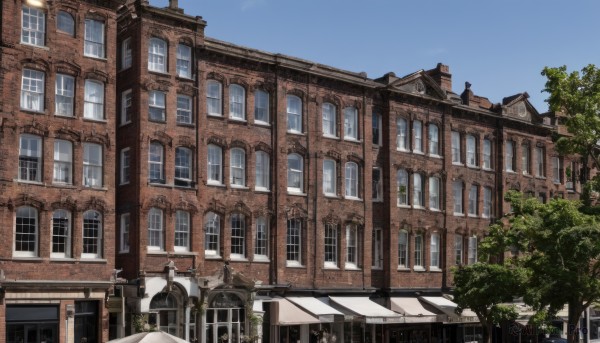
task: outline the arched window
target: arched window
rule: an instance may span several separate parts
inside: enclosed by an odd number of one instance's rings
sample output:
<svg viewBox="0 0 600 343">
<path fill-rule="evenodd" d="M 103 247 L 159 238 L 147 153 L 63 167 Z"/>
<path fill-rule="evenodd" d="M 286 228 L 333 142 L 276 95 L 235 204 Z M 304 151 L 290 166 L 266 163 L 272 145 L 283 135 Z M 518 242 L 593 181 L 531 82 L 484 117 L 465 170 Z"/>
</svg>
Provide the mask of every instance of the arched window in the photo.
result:
<svg viewBox="0 0 600 343">
<path fill-rule="evenodd" d="M 152 71 L 164 73 L 167 71 L 167 45 L 165 41 L 161 39 L 157 38 L 150 38 L 148 46 L 148 70 Z"/>
<path fill-rule="evenodd" d="M 236 84 L 232 84 L 229 88 L 229 94 L 230 116 L 232 119 L 245 120 L 246 116 L 245 115 L 245 89 L 241 86 Z"/>
<path fill-rule="evenodd" d="M 158 312 L 157 319 L 157 326 L 160 331 L 163 331 L 175 336 L 178 336 L 178 302 L 174 295 L 170 293 L 163 292 L 155 295 L 150 302 L 150 310 L 153 312 Z"/>
<path fill-rule="evenodd" d="M 213 212 L 208 212 L 205 216 L 204 222 L 205 238 L 205 256 L 220 256 L 220 216 Z"/>
<path fill-rule="evenodd" d="M 289 192 L 303 192 L 303 159 L 300 155 L 296 154 L 288 154 L 288 183 L 287 188 Z"/>
<path fill-rule="evenodd" d="M 291 132 L 298 133 L 302 133 L 302 101 L 299 97 L 292 95 L 287 95 L 287 130 Z"/>
<path fill-rule="evenodd" d="M 25 206 L 17 208 L 16 212 L 14 256 L 21 257 L 34 257 L 38 256 L 38 211 L 32 207 Z"/>
<path fill-rule="evenodd" d="M 354 140 L 358 140 L 358 112 L 356 108 L 352 107 L 348 107 L 344 109 L 344 139 Z"/>
<path fill-rule="evenodd" d="M 230 185 L 235 186 L 241 187 L 245 186 L 245 168 L 246 164 L 245 157 L 245 151 L 240 148 L 232 148 L 230 155 Z"/>
<path fill-rule="evenodd" d="M 57 18 L 57 30 L 66 33 L 71 36 L 73 37 L 75 33 L 75 28 L 73 16 L 67 12 L 63 11 L 58 11 Z"/>
<path fill-rule="evenodd" d="M 162 145 L 158 142 L 151 142 L 149 151 L 148 170 L 148 178 L 151 183 L 163 183 L 165 182 L 163 173 L 164 169 L 164 149 Z"/>
<path fill-rule="evenodd" d="M 99 212 L 92 210 L 84 212 L 83 219 L 83 243 L 82 258 L 102 258 L 102 241 L 103 237 L 102 216 Z"/>
<path fill-rule="evenodd" d="M 71 251 L 71 215 L 68 211 L 60 209 L 53 212 L 52 223 L 52 244 L 51 257 L 61 258 L 70 257 Z"/>
</svg>

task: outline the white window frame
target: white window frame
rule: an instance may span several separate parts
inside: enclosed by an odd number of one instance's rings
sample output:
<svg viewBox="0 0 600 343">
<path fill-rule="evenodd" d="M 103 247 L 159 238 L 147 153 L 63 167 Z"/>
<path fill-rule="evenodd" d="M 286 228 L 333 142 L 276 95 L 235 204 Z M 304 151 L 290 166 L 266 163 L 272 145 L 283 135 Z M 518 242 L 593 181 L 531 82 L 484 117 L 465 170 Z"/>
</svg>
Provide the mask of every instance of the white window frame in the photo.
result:
<svg viewBox="0 0 600 343">
<path fill-rule="evenodd" d="M 403 169 L 399 169 L 396 176 L 397 186 L 397 206 L 410 206 L 409 198 L 408 193 L 409 195 L 409 181 L 408 177 L 409 175 L 407 171 Z M 404 190 L 401 189 L 404 188 Z"/>
<path fill-rule="evenodd" d="M 166 121 L 166 93 L 161 91 L 151 90 L 148 94 L 148 119 L 151 121 L 155 121 L 162 122 Z"/>
<path fill-rule="evenodd" d="M 148 236 L 147 241 L 147 251 L 165 251 L 164 236 L 164 212 L 162 209 L 153 207 L 148 211 L 147 224 L 147 232 Z"/>
<path fill-rule="evenodd" d="M 221 244 L 220 240 L 221 232 L 221 223 L 220 216 L 213 212 L 208 212 L 205 216 L 204 220 L 205 242 L 204 250 L 205 252 L 205 256 L 209 257 L 216 258 L 220 257 L 220 250 Z"/>
<path fill-rule="evenodd" d="M 165 40 L 155 37 L 151 37 L 148 42 L 148 70 L 152 72 L 165 73 L 167 72 L 168 54 L 168 48 L 167 43 Z"/>
<path fill-rule="evenodd" d="M 372 242 L 372 269 L 379 270 L 383 270 L 383 232 L 382 228 L 375 227 L 377 228 L 373 228 L 372 235 L 373 233 Z"/>
<path fill-rule="evenodd" d="M 50 258 L 67 258 L 71 257 L 71 229 L 72 223 L 71 219 L 72 217 L 70 212 L 63 209 L 58 209 L 52 212 L 52 238 L 50 244 Z M 63 241 L 64 248 L 64 252 L 55 252 L 54 247 L 55 239 Z M 61 226 L 64 232 L 57 232 L 56 229 L 61 229 Z M 60 221 L 65 221 L 62 223 L 58 222 Z M 65 224 L 67 225 L 60 225 Z"/>
<path fill-rule="evenodd" d="M 130 213 L 124 213 L 120 215 L 120 246 L 119 253 L 125 253 L 129 252 L 130 248 L 129 236 L 130 232 L 130 226 L 131 222 L 130 217 Z"/>
<path fill-rule="evenodd" d="M 337 109 L 335 105 L 330 103 L 323 103 L 322 108 L 322 129 L 324 137 L 337 138 L 337 123 L 336 119 Z"/>
<path fill-rule="evenodd" d="M 37 257 L 39 253 L 39 214 L 37 209 L 29 206 L 21 206 L 16 209 L 15 216 L 15 233 L 13 247 L 13 257 Z M 26 249 L 20 248 L 18 242 L 22 242 L 27 246 L 33 243 L 33 249 Z M 32 236 L 33 241 L 29 241 L 19 240 L 19 235 L 26 236 Z M 23 218 L 21 224 L 19 224 L 19 218 Z M 19 212 L 23 212 L 20 216 Z"/>
<path fill-rule="evenodd" d="M 461 136 L 460 132 L 456 131 L 451 131 L 451 151 L 452 163 L 455 164 L 460 165 L 462 164 L 461 155 Z"/>
<path fill-rule="evenodd" d="M 416 153 L 423 153 L 423 126 L 422 121 L 418 120 L 414 120 L 413 123 L 413 152 Z"/>
<path fill-rule="evenodd" d="M 514 159 L 514 150 L 515 142 L 511 140 L 507 140 L 505 144 L 505 170 L 509 172 L 515 172 Z"/>
<path fill-rule="evenodd" d="M 83 259 L 97 259 L 102 258 L 103 246 L 102 244 L 103 240 L 103 219 L 102 214 L 93 210 L 89 210 L 83 213 L 83 224 L 82 228 L 83 246 L 81 257 Z M 86 228 L 86 221 L 90 221 L 88 220 L 92 220 L 95 222 L 88 222 L 87 225 L 97 225 L 96 229 L 95 236 L 86 236 L 86 230 L 88 235 L 90 232 Z M 88 250 L 91 252 L 86 252 L 86 246 L 88 245 L 95 249 Z"/>
<path fill-rule="evenodd" d="M 372 197 L 373 201 L 379 202 L 383 201 L 383 172 L 381 167 L 374 167 L 372 171 Z M 377 179 L 376 175 L 378 175 Z"/>
<path fill-rule="evenodd" d="M 359 199 L 359 171 L 358 164 L 354 162 L 347 162 L 345 165 L 345 198 Z"/>
<path fill-rule="evenodd" d="M 440 183 L 440 178 L 436 177 L 429 177 L 429 209 L 439 211 L 440 209 L 440 187 L 441 181 Z"/>
<path fill-rule="evenodd" d="M 229 87 L 229 114 L 231 119 L 245 121 L 246 119 L 246 112 L 245 108 L 246 96 L 246 92 L 245 88 L 240 85 L 236 84 L 231 84 Z"/>
<path fill-rule="evenodd" d="M 337 179 L 336 166 L 337 164 L 335 160 L 329 159 L 323 159 L 323 175 L 322 179 L 323 185 L 322 184 L 323 192 L 326 196 L 333 196 L 333 197 L 337 196 Z"/>
<path fill-rule="evenodd" d="M 191 222 L 191 217 L 189 212 L 180 210 L 177 210 L 175 218 L 174 239 L 174 250 L 177 252 L 190 252 Z"/>
<path fill-rule="evenodd" d="M 254 119 L 255 123 L 258 123 L 264 125 L 269 125 L 270 120 L 269 111 L 269 93 L 265 91 L 261 90 L 256 90 L 254 93 Z"/>
<path fill-rule="evenodd" d="M 286 266 L 291 267 L 298 267 L 302 266 L 302 221 L 299 219 L 288 219 L 287 222 L 286 247 Z"/>
<path fill-rule="evenodd" d="M 192 48 L 185 44 L 177 44 L 176 67 L 176 72 L 179 77 L 188 79 L 192 79 Z"/>
<path fill-rule="evenodd" d="M 343 113 L 344 111 L 344 140 L 357 141 L 359 140 L 358 129 L 358 110 L 354 107 L 345 107 Z"/>
<path fill-rule="evenodd" d="M 230 150 L 230 185 L 233 187 L 242 187 L 242 188 L 246 186 L 246 155 L 244 150 L 240 148 L 234 148 Z"/>
<path fill-rule="evenodd" d="M 545 149 L 542 147 L 535 147 L 536 161 L 536 176 L 539 177 L 545 177 L 545 153 L 544 155 Z"/>
<path fill-rule="evenodd" d="M 85 19 L 84 47 L 84 56 L 89 57 L 105 59 L 105 23 L 101 21 L 90 19 Z M 97 32 L 92 32 L 95 30 L 101 31 L 99 37 Z"/>
<path fill-rule="evenodd" d="M 55 87 L 55 115 L 57 116 L 74 117 L 74 101 L 75 85 L 75 81 L 74 77 L 68 75 L 62 74 L 56 74 Z"/>
<path fill-rule="evenodd" d="M 43 112 L 45 108 L 44 104 L 45 102 L 45 73 L 41 71 L 30 69 L 23 69 L 22 77 L 20 105 L 21 109 L 36 112 Z"/>
<path fill-rule="evenodd" d="M 22 6 L 21 23 L 21 43 L 41 47 L 45 47 L 45 41 L 46 15 L 44 11 L 38 8 L 26 6 Z M 26 22 L 26 16 L 28 24 Z"/>
<path fill-rule="evenodd" d="M 256 151 L 255 172 L 255 189 L 261 191 L 270 191 L 270 157 L 268 153 L 264 151 Z"/>
<path fill-rule="evenodd" d="M 338 235 L 338 226 L 335 224 L 325 224 L 324 231 L 324 268 L 329 268 L 338 269 L 338 246 L 339 242 Z"/>
<path fill-rule="evenodd" d="M 65 33 L 72 37 L 76 36 L 75 35 L 75 21 L 72 15 L 68 12 L 61 10 L 57 12 L 56 19 L 57 31 Z"/>
<path fill-rule="evenodd" d="M 148 150 L 148 181 L 152 183 L 165 183 L 164 172 L 164 147 L 161 143 L 156 141 L 152 141 Z"/>
<path fill-rule="evenodd" d="M 492 204 L 492 197 L 493 193 L 492 192 L 492 188 L 488 187 L 484 187 L 483 190 L 484 191 L 483 196 L 484 194 L 483 201 L 483 206 L 482 217 L 487 218 L 491 218 L 493 213 L 492 212 L 493 209 Z"/>
<path fill-rule="evenodd" d="M 121 93 L 121 118 L 120 123 L 121 125 L 125 125 L 131 123 L 132 113 L 132 106 L 133 96 L 132 89 L 129 89 Z"/>
<path fill-rule="evenodd" d="M 288 155 L 287 186 L 287 191 L 294 193 L 302 193 L 304 189 L 304 162 L 302 156 L 294 153 Z M 299 181 L 296 183 L 292 182 L 296 179 Z"/>
<path fill-rule="evenodd" d="M 562 183 L 561 182 L 561 164 L 560 157 L 556 156 L 552 156 L 552 179 L 553 183 L 558 184 Z"/>
<path fill-rule="evenodd" d="M 211 116 L 217 116 L 222 117 L 222 84 L 215 80 L 207 80 L 207 91 L 206 95 L 207 99 L 207 114 Z"/>
<path fill-rule="evenodd" d="M 441 241 L 439 233 L 432 233 L 430 237 L 430 270 L 439 271 L 441 264 Z"/>
<path fill-rule="evenodd" d="M 469 237 L 468 244 L 469 244 L 468 249 L 468 264 L 471 265 L 477 262 L 477 250 L 478 238 L 475 236 L 471 236 L 473 237 Z"/>
<path fill-rule="evenodd" d="M 487 138 L 483 140 L 483 153 L 482 168 L 488 170 L 492 170 L 492 142 L 491 140 Z"/>
<path fill-rule="evenodd" d="M 396 142 L 397 150 L 402 151 L 409 151 L 408 138 L 408 121 L 404 118 L 398 118 L 396 124 L 397 134 L 396 138 Z"/>
<path fill-rule="evenodd" d="M 440 153 L 439 144 L 439 129 L 437 125 L 435 124 L 430 123 L 428 126 L 428 138 L 429 154 L 432 156 L 438 157 L 440 156 L 439 151 Z"/>
<path fill-rule="evenodd" d="M 192 114 L 192 109 L 193 107 L 192 102 L 192 98 L 186 95 L 178 94 L 177 97 L 177 111 L 176 120 L 177 124 L 181 124 L 190 125 L 193 123 Z"/>
<path fill-rule="evenodd" d="M 132 65 L 132 56 L 131 37 L 127 37 L 129 38 L 124 39 L 121 44 L 121 70 L 129 69 Z"/>
<path fill-rule="evenodd" d="M 174 176 L 175 184 L 178 185 L 178 181 L 184 186 L 190 187 L 192 182 L 193 172 L 192 165 L 193 167 L 193 155 L 192 150 L 186 147 L 177 147 L 175 150 L 175 171 Z"/>
<path fill-rule="evenodd" d="M 303 129 L 302 100 L 298 97 L 294 95 L 287 95 L 286 99 L 287 103 L 287 131 L 293 133 L 300 133 L 301 135 Z"/>
<path fill-rule="evenodd" d="M 477 165 L 477 141 L 475 136 L 469 134 L 469 135 L 466 136 L 466 162 L 467 166 L 472 167 L 476 167 Z"/>
<path fill-rule="evenodd" d="M 372 114 L 372 141 L 375 146 L 382 146 L 382 140 L 383 142 L 382 133 L 383 135 L 382 128 L 382 116 L 380 113 L 374 112 Z"/>
<path fill-rule="evenodd" d="M 98 144 L 88 143 L 84 143 L 83 174 L 83 178 L 82 183 L 84 187 L 99 188 L 103 188 L 103 151 L 102 146 Z"/>
<path fill-rule="evenodd" d="M 54 160 L 53 179 L 53 183 L 64 184 L 72 184 L 73 182 L 72 172 L 73 170 L 72 164 L 73 160 L 73 148 L 71 142 L 65 140 L 55 139 L 54 144 Z"/>
<path fill-rule="evenodd" d="M 424 201 L 424 178 L 422 174 L 418 173 L 414 173 L 413 176 L 413 207 L 416 208 L 424 208 L 425 204 Z"/>
<path fill-rule="evenodd" d="M 230 217 L 231 240 L 230 245 L 231 249 L 230 258 L 233 260 L 246 260 L 246 225 L 245 216 L 240 213 L 233 213 Z"/>
<path fill-rule="evenodd" d="M 19 140 L 19 155 L 18 178 L 20 181 L 41 182 L 42 178 L 42 149 L 43 149 L 41 137 L 27 134 L 21 134 Z M 35 177 L 30 177 L 33 170 L 35 174 Z M 25 177 L 21 176 L 25 175 Z"/>
<path fill-rule="evenodd" d="M 418 233 L 414 235 L 414 263 L 413 270 L 417 271 L 421 271 L 425 270 L 424 265 L 425 267 L 424 254 L 424 236 L 422 233 Z"/>
<path fill-rule="evenodd" d="M 121 185 L 128 184 L 130 183 L 130 179 L 131 155 L 130 148 L 128 147 L 123 149 L 122 149 L 120 153 L 120 183 Z"/>
<path fill-rule="evenodd" d="M 464 240 L 463 236 L 459 234 L 455 234 L 454 237 L 454 249 L 455 265 L 461 265 L 463 264 L 464 252 L 463 250 Z"/>
<path fill-rule="evenodd" d="M 401 229 L 403 230 L 399 230 L 398 237 L 398 269 L 408 269 L 410 263 L 409 256 L 409 238 L 408 231 Z"/>
<path fill-rule="evenodd" d="M 469 202 L 468 215 L 471 216 L 478 216 L 479 212 L 478 213 L 479 197 L 479 186 L 475 185 L 471 185 L 469 192 Z"/>
<path fill-rule="evenodd" d="M 84 108 L 84 118 L 88 119 L 101 121 L 104 120 L 105 87 L 103 83 L 95 80 L 87 79 L 85 81 Z"/>
<path fill-rule="evenodd" d="M 458 215 L 460 216 L 464 215 L 463 200 L 463 193 L 464 183 L 461 181 L 454 181 L 453 184 L 453 200 L 454 204 L 453 207 L 453 211 L 454 215 Z"/>
<path fill-rule="evenodd" d="M 223 162 L 223 152 L 221 147 L 213 144 L 209 144 L 207 150 L 208 151 L 207 156 L 208 163 L 207 164 L 207 183 L 214 185 L 223 185 Z"/>
<path fill-rule="evenodd" d="M 262 216 L 257 218 L 256 223 L 256 231 L 254 248 L 254 261 L 269 261 L 269 223 L 265 217 Z"/>
<path fill-rule="evenodd" d="M 359 260 L 360 244 L 359 237 L 358 228 L 356 224 L 346 224 L 346 256 L 344 269 L 348 269 L 353 270 L 359 269 Z"/>
</svg>

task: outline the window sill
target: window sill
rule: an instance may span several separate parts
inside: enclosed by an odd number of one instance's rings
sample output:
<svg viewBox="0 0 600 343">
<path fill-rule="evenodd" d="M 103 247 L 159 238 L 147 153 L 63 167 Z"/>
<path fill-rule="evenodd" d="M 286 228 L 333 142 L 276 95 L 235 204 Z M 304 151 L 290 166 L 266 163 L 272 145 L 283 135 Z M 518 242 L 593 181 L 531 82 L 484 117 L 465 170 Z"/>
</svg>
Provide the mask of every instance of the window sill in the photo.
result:
<svg viewBox="0 0 600 343">
<path fill-rule="evenodd" d="M 399 267 L 398 266 L 397 271 L 404 272 L 410 272 L 410 268 L 406 267 Z"/>
<path fill-rule="evenodd" d="M 506 173 L 512 174 L 516 174 L 517 173 L 513 170 L 505 170 Z"/>
<path fill-rule="evenodd" d="M 162 124 L 166 124 L 166 119 L 164 118 L 156 119 L 152 118 L 148 118 L 148 122 L 151 123 Z"/>
<path fill-rule="evenodd" d="M 346 270 L 348 270 L 357 271 L 362 269 L 354 263 L 347 263 L 349 262 L 345 263 L 344 268 Z"/>
<path fill-rule="evenodd" d="M 231 189 L 238 190 L 249 190 L 249 187 L 248 187 L 244 185 L 239 185 L 231 184 L 230 187 Z"/>
<path fill-rule="evenodd" d="M 176 75 L 176 79 L 180 81 L 193 82 L 194 80 L 193 76 L 185 76 L 177 74 Z"/>
<path fill-rule="evenodd" d="M 271 191 L 269 189 L 265 188 L 255 188 L 255 192 L 262 193 L 271 193 Z"/>
<path fill-rule="evenodd" d="M 38 181 L 33 181 L 17 179 L 13 179 L 13 181 L 19 183 L 24 184 L 28 184 L 41 186 L 45 186 L 45 183 Z"/>
<path fill-rule="evenodd" d="M 169 254 L 166 251 L 162 250 L 152 250 L 148 249 L 147 251 L 147 255 L 156 255 L 163 256 Z"/>
<path fill-rule="evenodd" d="M 476 170 L 480 169 L 479 166 L 475 165 L 474 165 L 467 164 L 466 167 L 470 169 L 478 169 Z"/>
<path fill-rule="evenodd" d="M 413 154 L 418 155 L 425 155 L 425 153 L 423 151 L 413 150 Z"/>
<path fill-rule="evenodd" d="M 424 267 L 420 266 L 415 266 L 414 268 L 413 266 L 413 271 L 418 272 L 424 272 L 427 270 Z"/>
<path fill-rule="evenodd" d="M 223 115 L 219 113 L 209 113 L 206 115 L 210 118 L 220 119 L 224 119 Z"/>
<path fill-rule="evenodd" d="M 429 271 L 432 272 L 437 273 L 441 273 L 442 271 L 443 270 L 438 267 L 430 267 Z"/>
<path fill-rule="evenodd" d="M 471 218 L 479 218 L 479 216 L 475 214 L 468 214 L 468 217 Z"/>
<path fill-rule="evenodd" d="M 254 123 L 254 125 L 263 127 L 267 127 L 270 128 L 271 126 L 271 124 L 267 122 L 255 120 Z"/>
<path fill-rule="evenodd" d="M 66 119 L 76 119 L 74 115 L 66 115 L 55 114 L 53 115 L 57 118 Z"/>
<path fill-rule="evenodd" d="M 352 196 L 344 196 L 345 201 L 346 200 L 357 201 L 362 201 L 362 199 L 358 197 Z"/>
<path fill-rule="evenodd" d="M 205 258 L 207 260 L 222 260 L 222 256 L 218 255 L 208 254 L 210 255 L 205 255 L 204 259 Z"/>
<path fill-rule="evenodd" d="M 224 188 L 226 187 L 225 184 L 221 183 L 217 181 L 207 181 L 206 185 L 208 186 L 212 186 L 217 187 Z"/>
<path fill-rule="evenodd" d="M 300 191 L 296 191 L 290 190 L 288 188 L 287 195 L 294 196 L 299 196 L 306 197 L 307 195 L 307 194 Z"/>
<path fill-rule="evenodd" d="M 72 184 L 68 183 L 53 183 L 49 186 L 56 188 L 73 189 L 77 189 L 77 187 Z"/>
<path fill-rule="evenodd" d="M 377 266 L 373 266 L 372 265 L 371 270 L 378 271 L 383 271 L 383 267 Z"/>
<path fill-rule="evenodd" d="M 484 171 L 491 172 L 495 171 L 491 168 L 483 167 L 481 169 Z"/>
<path fill-rule="evenodd" d="M 123 182 L 118 185 L 120 186 L 125 186 L 130 184 L 130 183 L 128 180 L 127 182 Z"/>
<path fill-rule="evenodd" d="M 353 272 L 362 271 L 362 269 L 358 267 L 349 267 L 345 266 L 344 269 L 346 271 L 351 271 Z"/>
<path fill-rule="evenodd" d="M 406 149 L 397 148 L 396 151 L 401 152 L 410 153 L 410 150 Z"/>
<path fill-rule="evenodd" d="M 20 111 L 36 115 L 45 115 L 47 111 L 43 110 L 40 111 L 31 109 L 24 108 L 20 108 Z"/>
<path fill-rule="evenodd" d="M 132 68 L 132 65 L 130 65 L 126 67 L 121 67 L 117 72 L 119 73 L 125 71 L 126 71 Z"/>
<path fill-rule="evenodd" d="M 43 258 L 39 257 L 31 256 L 32 257 L 24 256 L 14 256 L 13 255 L 12 260 L 18 261 L 35 262 L 43 262 Z"/>
<path fill-rule="evenodd" d="M 101 57 L 97 56 L 87 55 L 84 54 L 83 56 L 87 58 L 88 58 L 104 62 L 106 62 L 109 60 L 105 57 Z"/>
<path fill-rule="evenodd" d="M 246 262 L 250 261 L 247 259 L 249 258 L 243 257 L 230 256 L 230 261 L 233 262 Z"/>
<path fill-rule="evenodd" d="M 340 270 L 340 268 L 336 265 L 330 265 L 324 264 L 323 269 L 328 270 Z"/>
<path fill-rule="evenodd" d="M 454 162 L 453 160 L 452 165 L 455 166 L 464 166 L 464 164 L 459 162 Z"/>
<path fill-rule="evenodd" d="M 286 267 L 291 268 L 305 269 L 306 267 L 299 263 L 300 262 L 294 261 L 286 261 Z"/>
<path fill-rule="evenodd" d="M 416 210 L 423 210 L 427 209 L 423 206 L 413 205 L 413 207 L 412 208 Z"/>
<path fill-rule="evenodd" d="M 335 194 L 329 193 L 331 194 L 323 194 L 325 198 L 336 199 L 340 199 L 338 198 L 340 197 Z"/>
<path fill-rule="evenodd" d="M 400 208 L 410 209 L 411 207 L 410 205 L 406 204 L 397 204 L 397 207 Z"/>
<path fill-rule="evenodd" d="M 105 119 L 99 119 L 83 117 L 84 118 L 82 118 L 84 122 L 105 123 L 104 124 L 108 123 L 109 122 Z"/>
<path fill-rule="evenodd" d="M 377 203 L 382 203 L 384 202 L 383 199 L 377 198 L 373 199 L 372 198 L 372 202 Z"/>
<path fill-rule="evenodd" d="M 443 156 L 436 154 L 431 154 L 430 152 L 429 157 L 439 159 L 443 158 L 441 157 Z"/>
<path fill-rule="evenodd" d="M 230 113 L 230 117 L 228 118 L 228 122 L 232 123 L 243 124 L 247 124 L 247 120 L 244 118 L 240 118 L 232 117 Z"/>
<path fill-rule="evenodd" d="M 187 250 L 183 251 L 179 251 L 175 250 L 175 251 L 169 254 L 169 256 L 176 257 L 188 257 L 197 256 L 198 254 L 198 253 Z"/>
<path fill-rule="evenodd" d="M 464 213 L 459 213 L 453 212 L 453 216 L 460 217 L 464 217 Z"/>
<path fill-rule="evenodd" d="M 325 138 L 335 140 L 339 140 L 339 137 L 334 135 L 323 134 L 323 138 Z"/>
<path fill-rule="evenodd" d="M 344 137 L 344 141 L 349 142 L 358 143 L 362 143 L 362 140 L 356 139 L 358 138 L 348 137 Z"/>
<path fill-rule="evenodd" d="M 287 130 L 288 135 L 289 134 L 301 136 L 306 136 L 305 133 L 297 131 L 295 131 Z"/>
<path fill-rule="evenodd" d="M 94 187 L 83 185 L 82 186 L 83 188 L 87 190 L 102 191 L 107 192 L 108 190 L 108 188 L 104 187 Z"/>
<path fill-rule="evenodd" d="M 253 259 L 253 262 L 258 263 L 270 263 L 270 259 L 267 256 L 255 255 Z"/>
<path fill-rule="evenodd" d="M 118 254 L 127 254 L 131 252 L 128 250 L 121 250 L 123 251 L 119 251 Z"/>
<path fill-rule="evenodd" d="M 559 181 L 553 180 L 553 184 L 558 186 L 563 184 Z"/>
<path fill-rule="evenodd" d="M 67 257 L 50 257 L 50 263 L 72 262 L 71 263 L 78 261 L 76 260 L 78 259 Z"/>
<path fill-rule="evenodd" d="M 176 121 L 176 125 L 180 127 L 182 127 L 195 128 L 195 124 L 190 122 L 191 123 L 177 122 Z"/>
<path fill-rule="evenodd" d="M 152 70 L 148 68 L 148 73 L 159 76 L 166 77 L 170 77 L 171 75 L 167 72 L 166 71 Z"/>
<path fill-rule="evenodd" d="M 109 262 L 105 259 L 97 258 L 87 258 L 81 257 L 79 260 L 80 263 L 90 263 L 101 264 L 105 264 Z"/>
<path fill-rule="evenodd" d="M 40 45 L 32 44 L 24 42 L 21 41 L 20 44 L 24 46 L 37 48 L 49 51 L 50 49 L 49 47 L 44 45 Z"/>
<path fill-rule="evenodd" d="M 441 209 L 437 208 L 430 208 L 428 209 L 432 212 L 440 213 L 442 212 Z"/>
</svg>

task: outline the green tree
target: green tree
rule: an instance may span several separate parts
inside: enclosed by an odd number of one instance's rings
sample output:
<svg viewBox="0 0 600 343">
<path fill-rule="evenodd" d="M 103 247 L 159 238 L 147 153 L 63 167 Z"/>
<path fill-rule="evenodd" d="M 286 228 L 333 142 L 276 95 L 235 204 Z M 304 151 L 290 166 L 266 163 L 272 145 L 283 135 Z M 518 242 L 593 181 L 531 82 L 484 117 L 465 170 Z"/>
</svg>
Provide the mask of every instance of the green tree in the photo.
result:
<svg viewBox="0 0 600 343">
<path fill-rule="evenodd" d="M 577 329 L 581 313 L 592 303 L 600 300 L 600 225 L 595 216 L 585 214 L 580 211 L 580 202 L 562 199 L 554 199 L 545 205 L 533 198 L 525 199 L 521 193 L 509 191 L 504 198 L 512 203 L 513 212 L 509 217 L 508 225 L 491 231 L 490 241 L 503 245 L 506 252 L 509 247 L 520 249 L 521 253 L 516 262 L 526 270 L 527 278 L 525 285 L 524 300 L 538 312 L 546 311 L 551 319 L 566 303 L 569 307 L 568 330 L 567 335 L 569 343 L 577 342 Z"/>
<path fill-rule="evenodd" d="M 516 320 L 518 313 L 514 306 L 503 304 L 512 302 L 514 296 L 520 295 L 524 280 L 524 271 L 516 266 L 479 262 L 472 265 L 458 267 L 454 271 L 454 300 L 458 305 L 458 311 L 468 307 L 476 314 L 482 326 L 484 343 L 490 343 L 493 326 L 506 321 Z"/>
<path fill-rule="evenodd" d="M 564 125 L 570 135 L 557 138 L 557 150 L 565 155 L 572 154 L 579 154 L 587 161 L 591 161 L 596 168 L 600 170 L 600 151 L 597 146 L 600 139 L 600 70 L 591 63 L 580 71 L 567 72 L 566 66 L 553 68 L 545 67 L 541 73 L 548 78 L 543 91 L 549 94 L 547 102 L 551 111 L 559 112 L 565 115 Z M 600 183 L 597 178 L 593 184 L 594 189 L 600 189 Z"/>
</svg>

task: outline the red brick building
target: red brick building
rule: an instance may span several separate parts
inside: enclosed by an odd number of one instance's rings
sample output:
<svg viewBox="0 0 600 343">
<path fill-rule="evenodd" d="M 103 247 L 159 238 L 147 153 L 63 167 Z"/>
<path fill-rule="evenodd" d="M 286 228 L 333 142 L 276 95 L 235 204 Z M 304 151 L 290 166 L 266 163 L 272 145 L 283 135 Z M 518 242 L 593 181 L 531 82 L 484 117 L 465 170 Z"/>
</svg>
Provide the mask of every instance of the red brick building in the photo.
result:
<svg viewBox="0 0 600 343">
<path fill-rule="evenodd" d="M 0 91 L 0 220 L 4 242 L 0 249 L 0 335 L 3 342 L 80 342 L 84 337 L 89 342 L 105 342 L 108 338 L 108 313 L 105 302 L 114 281 L 115 249 L 115 184 L 114 180 L 116 136 L 114 115 L 116 71 L 113 67 L 116 57 L 116 4 L 112 1 L 19 1 L 2 1 Z"/>
<path fill-rule="evenodd" d="M 556 196 L 578 196 L 577 164 L 556 154 L 550 135 L 558 129 L 554 117 L 539 114 L 522 92 L 497 104 L 474 94 L 468 83 L 461 95 L 453 92 L 449 67 L 442 64 L 401 77 L 388 73 L 379 79 L 288 56 L 238 46 L 204 36 L 205 20 L 185 14 L 175 0 L 166 8 L 155 8 L 143 0 L 74 2 L 32 1 L 2 2 L 2 23 L 0 149 L 0 219 L 8 241 L 1 250 L 3 303 L 0 323 L 8 342 L 15 341 L 27 310 L 46 314 L 56 340 L 77 342 L 86 334 L 89 342 L 122 337 L 151 325 L 187 340 L 203 342 L 238 341 L 259 333 L 263 342 L 313 342 L 322 329 L 342 342 L 459 341 L 477 336 L 470 317 L 447 312 L 445 293 L 451 293 L 451 266 L 476 262 L 478 244 L 489 224 L 509 210 L 502 193 L 515 188 L 544 200 Z M 84 323 L 94 335 L 77 331 Z M 37 335 L 45 334 L 46 326 L 39 325 Z"/>
</svg>

